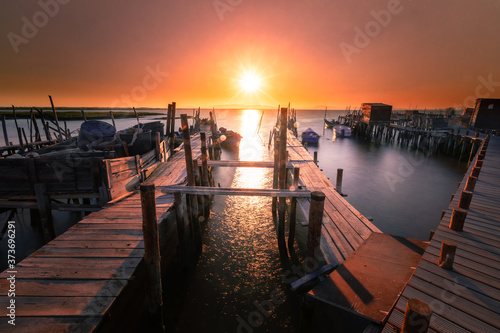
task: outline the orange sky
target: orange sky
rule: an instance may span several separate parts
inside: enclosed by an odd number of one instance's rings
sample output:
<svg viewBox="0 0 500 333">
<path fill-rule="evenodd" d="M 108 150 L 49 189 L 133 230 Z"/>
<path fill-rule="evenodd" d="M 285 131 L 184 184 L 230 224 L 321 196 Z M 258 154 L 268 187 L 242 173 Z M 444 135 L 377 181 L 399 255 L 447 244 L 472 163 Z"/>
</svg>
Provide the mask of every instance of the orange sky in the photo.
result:
<svg viewBox="0 0 500 333">
<path fill-rule="evenodd" d="M 1 27 L 0 70 L 0 105 L 37 106 L 49 105 L 47 95 L 51 94 L 57 106 L 85 106 L 164 107 L 173 100 L 180 107 L 208 107 L 232 104 L 257 104 L 273 106 L 291 103 L 296 108 L 323 107 L 344 109 L 347 105 L 358 106 L 364 102 L 384 102 L 399 108 L 414 107 L 427 108 L 469 105 L 477 97 L 500 97 L 500 46 L 498 42 L 500 2 L 491 0 L 462 0 L 306 1 L 290 0 L 264 1 L 260 0 L 148 1 L 115 0 L 99 1 L 42 0 L 38 1 L 12 1 L 0 13 Z M 262 75 L 263 85 L 259 91 L 252 94 L 241 93 L 237 80 L 245 69 Z"/>
</svg>

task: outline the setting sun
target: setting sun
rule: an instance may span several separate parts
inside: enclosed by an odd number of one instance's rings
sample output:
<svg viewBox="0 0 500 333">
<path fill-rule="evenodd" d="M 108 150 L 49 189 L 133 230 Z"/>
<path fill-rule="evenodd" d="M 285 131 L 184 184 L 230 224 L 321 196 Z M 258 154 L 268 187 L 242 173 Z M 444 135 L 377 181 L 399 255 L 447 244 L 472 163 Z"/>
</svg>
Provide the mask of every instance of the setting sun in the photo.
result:
<svg viewBox="0 0 500 333">
<path fill-rule="evenodd" d="M 251 93 L 256 91 L 260 89 L 261 83 L 261 78 L 255 73 L 250 72 L 247 72 L 243 73 L 239 81 L 240 88 L 246 92 Z"/>
</svg>

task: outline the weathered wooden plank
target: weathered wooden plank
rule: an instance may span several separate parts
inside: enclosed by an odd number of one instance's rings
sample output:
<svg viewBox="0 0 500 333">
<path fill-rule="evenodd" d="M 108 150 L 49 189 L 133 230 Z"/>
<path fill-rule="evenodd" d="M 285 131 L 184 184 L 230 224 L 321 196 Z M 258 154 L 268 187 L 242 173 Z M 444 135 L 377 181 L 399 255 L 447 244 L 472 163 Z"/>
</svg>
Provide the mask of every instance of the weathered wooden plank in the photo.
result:
<svg viewBox="0 0 500 333">
<path fill-rule="evenodd" d="M 17 319 L 21 321 L 23 316 L 75 316 L 104 315 L 115 298 L 107 296 L 99 297 L 25 297 L 21 296 L 16 298 L 16 317 L 22 317 Z M 5 317 L 5 311 L 1 315 Z M 43 303 L 43 307 L 39 305 Z"/>
<path fill-rule="evenodd" d="M 63 240 L 59 237 L 44 246 L 44 248 L 76 248 L 87 249 L 85 248 L 94 249 L 118 249 L 139 248 L 144 249 L 143 239 L 127 240 L 115 240 L 117 239 L 109 240 Z"/>
<path fill-rule="evenodd" d="M 16 281 L 16 296 L 41 297 L 45 296 L 58 297 L 68 297 L 72 296 L 83 297 L 115 296 L 119 294 L 128 283 L 127 279 L 84 280 L 66 280 L 56 279 L 50 280 L 30 279 L 18 278 Z M 5 279 L 0 279 L 0 295 L 6 296 L 9 288 L 9 281 Z"/>
<path fill-rule="evenodd" d="M 142 258 L 144 252 L 144 248 L 98 248 L 100 249 L 92 248 L 70 248 L 48 247 L 43 247 L 33 253 L 30 257 L 37 257 L 41 256 L 44 258 L 67 258 L 71 257 L 94 258 Z"/>
<path fill-rule="evenodd" d="M 252 196 L 260 196 L 283 197 L 310 197 L 310 191 L 306 190 L 299 190 L 292 191 L 288 190 L 268 189 L 255 189 L 239 188 L 217 187 L 206 187 L 184 186 L 159 186 L 163 193 L 168 193 L 181 192 L 186 194 L 209 195 L 229 195 Z"/>
</svg>

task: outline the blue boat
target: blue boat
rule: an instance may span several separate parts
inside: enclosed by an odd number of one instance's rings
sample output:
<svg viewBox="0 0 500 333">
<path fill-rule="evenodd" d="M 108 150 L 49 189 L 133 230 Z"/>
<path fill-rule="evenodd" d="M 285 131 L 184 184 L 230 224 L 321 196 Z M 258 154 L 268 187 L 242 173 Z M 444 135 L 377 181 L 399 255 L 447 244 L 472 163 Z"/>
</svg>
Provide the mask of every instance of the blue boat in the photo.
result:
<svg viewBox="0 0 500 333">
<path fill-rule="evenodd" d="M 301 136 L 302 136 L 302 142 L 313 144 L 317 144 L 319 140 L 320 136 L 310 128 L 309 128 L 303 132 Z"/>
</svg>

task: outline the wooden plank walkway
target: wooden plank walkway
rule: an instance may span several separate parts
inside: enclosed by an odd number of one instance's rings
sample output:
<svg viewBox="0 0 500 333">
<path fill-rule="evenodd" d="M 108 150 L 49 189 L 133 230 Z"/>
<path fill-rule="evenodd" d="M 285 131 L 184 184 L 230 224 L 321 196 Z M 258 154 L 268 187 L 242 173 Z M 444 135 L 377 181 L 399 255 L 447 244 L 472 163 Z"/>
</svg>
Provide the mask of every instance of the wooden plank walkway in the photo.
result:
<svg viewBox="0 0 500 333">
<path fill-rule="evenodd" d="M 124 290 L 142 259 L 144 252 L 144 245 L 142 231 L 142 215 L 140 193 L 136 191 L 132 195 L 118 202 L 105 207 L 101 211 L 90 214 L 67 231 L 35 252 L 24 260 L 16 264 L 15 273 L 9 273 L 9 269 L 0 274 L 0 306 L 4 309 L 0 314 L 0 332 L 13 329 L 17 332 L 91 332 L 104 319 L 120 293 Z M 170 161 L 162 163 L 148 180 L 158 186 L 184 184 L 186 177 L 185 158 L 182 150 L 173 155 Z M 16 326 L 11 326 L 5 310 L 11 300 L 7 295 L 9 284 L 8 278 L 11 274 L 15 274 L 16 284 L 15 306 Z M 173 196 L 163 194 L 157 189 L 156 207 L 159 224 L 168 214 L 167 210 L 173 205 Z M 193 158 L 200 158 L 200 137 L 196 135 L 192 139 Z"/>
<path fill-rule="evenodd" d="M 325 201 L 321 241 L 321 246 L 324 256 L 328 263 L 342 263 L 351 254 L 370 236 L 372 232 L 382 232 L 342 197 L 335 189 L 329 179 L 325 176 L 314 162 L 310 154 L 293 134 L 289 131 L 287 137 L 287 149 L 289 156 L 289 162 L 294 167 L 300 167 L 300 185 L 304 186 L 310 191 L 322 191 L 326 196 Z M 308 212 L 308 201 L 305 199 L 298 199 L 299 204 Z"/>
<path fill-rule="evenodd" d="M 500 332 L 500 168 L 500 138 L 492 137 L 489 144 L 477 182 L 462 232 L 452 231 L 449 227 L 452 210 L 458 206 L 460 194 L 475 163 L 472 163 L 466 175 L 460 184 L 423 257 L 382 332 L 400 332 L 407 303 L 410 298 L 417 298 L 427 303 L 433 311 L 429 332 Z M 437 265 L 442 241 L 450 241 L 456 243 L 457 247 L 453 270 L 445 270 Z"/>
</svg>

